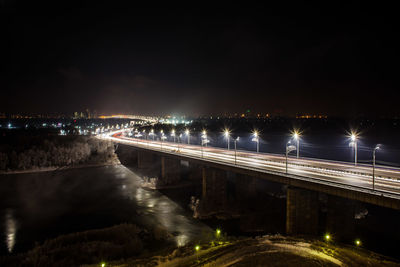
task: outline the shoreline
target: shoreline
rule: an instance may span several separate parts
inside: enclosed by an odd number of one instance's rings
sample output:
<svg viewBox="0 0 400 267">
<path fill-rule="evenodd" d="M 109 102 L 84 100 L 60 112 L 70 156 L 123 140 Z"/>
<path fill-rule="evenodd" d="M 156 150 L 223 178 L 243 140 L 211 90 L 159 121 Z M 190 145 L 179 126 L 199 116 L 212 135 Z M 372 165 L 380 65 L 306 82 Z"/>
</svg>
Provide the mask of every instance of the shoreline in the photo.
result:
<svg viewBox="0 0 400 267">
<path fill-rule="evenodd" d="M 49 167 L 34 169 L 24 170 L 4 171 L 0 171 L 0 175 L 4 175 L 23 174 L 39 173 L 46 172 L 50 172 L 68 170 L 73 169 L 86 168 L 99 167 L 108 166 L 121 165 L 121 162 L 117 159 L 118 160 L 114 160 L 111 162 L 101 163 L 87 164 L 83 164 L 70 166 L 54 167 Z"/>
</svg>

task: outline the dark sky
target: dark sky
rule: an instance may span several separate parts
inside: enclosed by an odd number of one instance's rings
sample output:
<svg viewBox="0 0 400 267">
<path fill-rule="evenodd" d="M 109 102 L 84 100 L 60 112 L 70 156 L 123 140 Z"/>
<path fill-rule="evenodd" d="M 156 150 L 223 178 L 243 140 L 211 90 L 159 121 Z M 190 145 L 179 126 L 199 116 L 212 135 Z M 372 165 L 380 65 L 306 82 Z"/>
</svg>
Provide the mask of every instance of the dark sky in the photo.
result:
<svg viewBox="0 0 400 267">
<path fill-rule="evenodd" d="M 96 108 L 100 113 L 181 114 L 195 115 L 222 112 L 241 112 L 248 108 L 255 111 L 294 115 L 300 113 L 319 113 L 345 116 L 366 114 L 371 115 L 398 114 L 398 51 L 399 47 L 396 8 L 392 6 L 365 6 L 364 2 L 341 5 L 338 0 L 319 6 L 282 2 L 281 6 L 264 5 L 248 7 L 230 4 L 223 6 L 158 6 L 155 2 L 147 7 L 117 5 L 113 2 L 73 5 L 69 2 L 55 1 L 57 5 L 27 4 L 16 1 L 0 0 L 1 43 L 0 112 L 70 112 Z"/>
</svg>

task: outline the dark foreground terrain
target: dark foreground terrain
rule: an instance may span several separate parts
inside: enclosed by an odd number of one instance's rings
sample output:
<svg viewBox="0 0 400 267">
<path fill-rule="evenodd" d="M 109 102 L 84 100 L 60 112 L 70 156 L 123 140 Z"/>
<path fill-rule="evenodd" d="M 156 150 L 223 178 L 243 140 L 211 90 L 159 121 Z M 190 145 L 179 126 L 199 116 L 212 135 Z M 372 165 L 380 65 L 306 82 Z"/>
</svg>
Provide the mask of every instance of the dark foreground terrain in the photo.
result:
<svg viewBox="0 0 400 267">
<path fill-rule="evenodd" d="M 104 229 L 87 231 L 63 236 L 50 240 L 26 253 L 5 257 L 0 260 L 0 266 L 155 266 L 298 266 L 400 266 L 395 260 L 367 251 L 359 247 L 344 246 L 332 243 L 315 240 L 287 237 L 279 235 L 250 238 L 238 238 L 228 237 L 223 234 L 205 237 L 197 243 L 179 247 L 173 246 L 172 235 L 160 228 L 146 229 L 130 224 L 124 224 Z"/>
</svg>

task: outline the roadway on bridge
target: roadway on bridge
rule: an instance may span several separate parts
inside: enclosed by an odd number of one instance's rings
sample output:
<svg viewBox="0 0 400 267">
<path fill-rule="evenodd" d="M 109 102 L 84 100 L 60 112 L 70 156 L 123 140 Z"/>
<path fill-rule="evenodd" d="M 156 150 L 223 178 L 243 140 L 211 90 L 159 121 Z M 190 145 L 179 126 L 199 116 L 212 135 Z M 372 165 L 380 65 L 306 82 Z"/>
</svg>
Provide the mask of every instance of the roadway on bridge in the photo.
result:
<svg viewBox="0 0 400 267">
<path fill-rule="evenodd" d="M 258 153 L 240 150 L 236 151 L 219 148 L 185 144 L 172 142 L 147 140 L 127 137 L 123 135 L 124 129 L 106 134 L 98 135 L 99 138 L 111 140 L 120 143 L 152 150 L 175 154 L 225 164 L 235 165 L 239 167 L 267 171 L 277 172 L 285 176 L 286 174 L 286 157 L 283 155 Z M 372 189 L 373 180 L 372 177 L 372 166 L 364 164 L 356 165 L 350 163 L 304 158 L 288 157 L 288 175 L 293 176 L 312 178 L 318 181 L 323 181 L 332 182 L 340 186 L 350 186 L 367 189 Z M 376 192 L 383 192 L 393 194 L 400 195 L 400 169 L 396 168 L 381 166 L 377 166 L 375 170 L 375 188 Z"/>
</svg>

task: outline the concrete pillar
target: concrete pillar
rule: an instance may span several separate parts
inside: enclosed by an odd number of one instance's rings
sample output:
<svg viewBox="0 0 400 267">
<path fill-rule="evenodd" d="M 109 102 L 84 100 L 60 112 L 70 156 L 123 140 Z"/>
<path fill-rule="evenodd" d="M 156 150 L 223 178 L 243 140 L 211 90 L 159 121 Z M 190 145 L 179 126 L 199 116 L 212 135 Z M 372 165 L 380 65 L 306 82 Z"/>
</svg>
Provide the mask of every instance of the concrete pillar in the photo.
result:
<svg viewBox="0 0 400 267">
<path fill-rule="evenodd" d="M 189 165 L 189 180 L 194 181 L 200 183 L 202 182 L 202 169 L 203 167 L 201 165 L 190 162 Z"/>
<path fill-rule="evenodd" d="M 162 156 L 161 159 L 161 180 L 164 185 L 170 185 L 176 183 L 180 180 L 180 169 L 181 167 L 180 160 L 166 156 Z"/>
<path fill-rule="evenodd" d="M 246 200 L 250 200 L 256 198 L 257 194 L 257 183 L 256 178 L 251 176 L 237 173 L 235 175 L 235 200 L 239 201 Z"/>
<path fill-rule="evenodd" d="M 355 201 L 331 195 L 328 195 L 327 206 L 327 211 L 326 226 L 327 232 L 331 234 L 336 240 L 346 241 L 354 239 L 355 221 L 354 217 L 355 211 Z"/>
<path fill-rule="evenodd" d="M 153 167 L 154 163 L 154 157 L 153 153 L 145 151 L 138 151 L 138 158 L 137 156 L 138 164 L 138 168 L 141 169 L 149 169 Z"/>
<path fill-rule="evenodd" d="M 160 175 L 161 163 L 161 157 L 158 155 L 154 153 L 146 151 L 140 150 L 139 149 L 138 156 L 138 169 L 146 175 L 150 176 L 151 178 L 156 177 L 157 179 Z"/>
<path fill-rule="evenodd" d="M 319 204 L 318 193 L 316 192 L 298 188 L 288 187 L 287 192 L 287 199 L 286 222 L 286 230 L 287 234 L 296 234 L 317 235 L 318 231 L 319 219 L 318 221 L 319 213 Z"/>
<path fill-rule="evenodd" d="M 226 185 L 227 187 L 227 175 L 226 171 L 215 168 L 203 167 L 202 170 L 202 201 L 206 206 L 207 211 L 211 209 L 217 211 L 222 209 L 226 206 L 227 198 Z"/>
<path fill-rule="evenodd" d="M 117 152 L 116 150 L 119 159 L 122 164 L 127 166 L 136 168 L 137 167 L 138 159 L 138 150 L 129 146 L 121 144 L 119 144 L 118 147 Z"/>
</svg>

